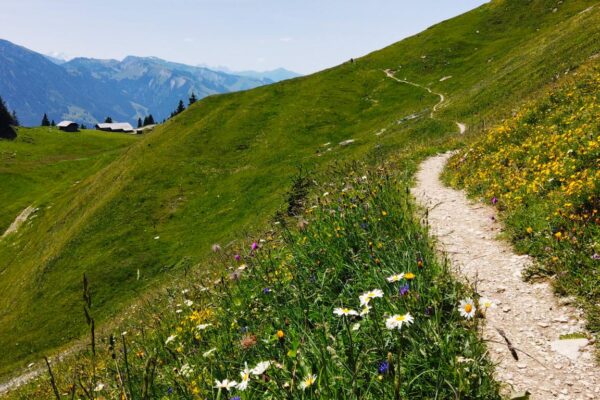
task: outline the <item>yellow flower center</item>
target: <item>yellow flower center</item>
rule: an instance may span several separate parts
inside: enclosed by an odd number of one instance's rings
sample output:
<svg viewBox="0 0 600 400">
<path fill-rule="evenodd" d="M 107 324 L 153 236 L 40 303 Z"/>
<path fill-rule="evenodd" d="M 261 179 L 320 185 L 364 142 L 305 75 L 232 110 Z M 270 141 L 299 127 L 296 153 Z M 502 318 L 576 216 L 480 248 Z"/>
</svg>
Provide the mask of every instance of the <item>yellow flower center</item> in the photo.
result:
<svg viewBox="0 0 600 400">
<path fill-rule="evenodd" d="M 471 304 L 466 304 L 464 308 L 467 313 L 470 313 L 471 312 L 473 307 L 472 306 Z"/>
<path fill-rule="evenodd" d="M 397 320 L 395 321 L 402 322 L 405 320 L 405 316 L 401 315 L 397 316 L 395 319 Z"/>
</svg>

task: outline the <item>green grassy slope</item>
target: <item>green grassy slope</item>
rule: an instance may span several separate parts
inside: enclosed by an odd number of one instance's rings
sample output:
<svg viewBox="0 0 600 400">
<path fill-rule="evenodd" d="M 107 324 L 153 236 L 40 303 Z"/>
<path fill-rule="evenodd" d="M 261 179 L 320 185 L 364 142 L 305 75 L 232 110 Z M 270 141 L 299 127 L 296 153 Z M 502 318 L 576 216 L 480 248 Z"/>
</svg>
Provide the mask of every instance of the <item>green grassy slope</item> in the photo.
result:
<svg viewBox="0 0 600 400">
<path fill-rule="evenodd" d="M 558 72 L 578 64 L 600 51 L 600 7 L 583 13 L 594 1 L 512 1 L 496 1 L 373 54 L 317 74 L 246 92 L 206 98 L 129 149 L 112 164 L 63 193 L 50 208 L 41 209 L 35 223 L 10 240 L 0 242 L 0 291 L 4 294 L 0 301 L 0 353 L 9 355 L 0 361 L 0 374 L 83 333 L 79 286 L 82 273 L 87 272 L 93 282 L 95 306 L 101 320 L 112 316 L 140 292 L 157 283 L 162 278 L 202 264 L 212 242 L 226 244 L 263 225 L 284 202 L 290 179 L 300 163 L 314 170 L 335 161 L 380 156 L 401 150 L 416 158 L 415 147 L 446 145 L 458 134 L 452 120 L 459 119 L 475 127 L 505 114 L 528 94 L 547 83 Z M 434 121 L 425 117 L 438 98 L 425 91 L 387 79 L 381 70 L 388 68 L 399 70 L 397 75 L 434 88 L 448 97 L 447 105 Z M 418 112 L 420 117 L 400 124 L 396 121 Z M 337 145 L 348 138 L 356 141 L 348 146 Z M 442 83 L 439 78 L 452 75 Z M 383 135 L 374 134 L 385 128 Z"/>
<path fill-rule="evenodd" d="M 0 204 L 4 205 L 0 211 L 0 232 L 4 232 L 22 210 L 31 204 L 38 205 L 50 200 L 55 194 L 66 190 L 80 180 L 94 173 L 115 159 L 128 146 L 138 138 L 130 135 L 110 135 L 94 131 L 84 131 L 77 133 L 64 133 L 55 128 L 19 128 L 17 140 L 0 142 Z"/>
</svg>

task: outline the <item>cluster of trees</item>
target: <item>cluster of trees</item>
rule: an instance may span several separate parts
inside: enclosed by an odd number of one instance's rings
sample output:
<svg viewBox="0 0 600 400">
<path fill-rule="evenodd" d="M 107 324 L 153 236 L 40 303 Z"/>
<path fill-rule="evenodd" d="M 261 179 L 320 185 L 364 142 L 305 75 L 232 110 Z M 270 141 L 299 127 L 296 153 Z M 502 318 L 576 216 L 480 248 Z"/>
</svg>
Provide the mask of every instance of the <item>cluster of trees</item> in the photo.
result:
<svg viewBox="0 0 600 400">
<path fill-rule="evenodd" d="M 43 127 L 55 126 L 56 124 L 54 120 L 50 121 L 46 113 L 43 116 L 41 124 Z"/>
<path fill-rule="evenodd" d="M 176 109 L 171 113 L 169 118 L 172 118 L 177 115 L 183 112 L 186 108 L 182 100 L 180 100 L 178 105 Z M 192 93 L 188 100 L 189 101 L 188 106 L 190 106 L 199 100 L 197 98 L 195 95 L 196 94 L 192 92 Z"/>
<path fill-rule="evenodd" d="M 151 113 L 149 116 L 144 117 L 143 122 L 141 118 L 138 118 L 137 127 L 137 128 L 141 128 L 149 125 L 153 125 L 156 123 L 152 115 Z"/>
<path fill-rule="evenodd" d="M 0 96 L 0 139 L 15 139 L 17 135 L 13 127 L 14 126 L 18 126 L 18 120 L 14 111 L 12 114 L 9 112 L 2 98 Z"/>
</svg>

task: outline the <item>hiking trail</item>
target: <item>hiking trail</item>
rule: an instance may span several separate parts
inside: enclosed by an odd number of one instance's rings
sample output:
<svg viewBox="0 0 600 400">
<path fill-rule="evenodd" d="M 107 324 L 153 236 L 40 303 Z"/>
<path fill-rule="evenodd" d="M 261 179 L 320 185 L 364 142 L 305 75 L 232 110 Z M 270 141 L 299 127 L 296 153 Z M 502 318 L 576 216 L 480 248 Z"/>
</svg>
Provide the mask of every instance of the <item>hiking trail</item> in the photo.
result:
<svg viewBox="0 0 600 400">
<path fill-rule="evenodd" d="M 436 240 L 439 250 L 447 255 L 457 276 L 462 276 L 474 287 L 480 296 L 491 299 L 497 306 L 487 310 L 482 335 L 487 344 L 491 360 L 497 364 L 496 377 L 502 384 L 506 393 L 517 393 L 530 392 L 532 400 L 561 399 L 600 399 L 600 367 L 595 363 L 593 343 L 585 329 L 585 321 L 582 311 L 569 304 L 576 300 L 555 297 L 548 283 L 528 283 L 523 281 L 522 272 L 531 261 L 530 257 L 515 254 L 509 244 L 496 238 L 503 228 L 496 218 L 496 210 L 490 206 L 469 201 L 464 192 L 446 187 L 440 180 L 440 176 L 452 152 L 430 157 L 421 164 L 412 193 L 420 204 L 427 209 L 430 232 Z M 518 360 L 514 359 L 505 339 L 510 341 L 517 351 Z M 563 335 L 575 334 L 580 338 L 566 339 Z"/>
<path fill-rule="evenodd" d="M 440 93 L 435 92 L 430 88 L 404 79 L 400 79 L 394 76 L 394 71 L 387 69 L 384 72 L 388 78 L 392 79 L 400 83 L 407 84 L 424 90 L 431 94 L 439 97 L 440 99 L 438 103 L 434 105 L 429 117 L 433 119 L 435 114 L 444 103 L 445 103 L 446 99 L 444 95 Z M 463 123 L 459 122 L 455 122 L 459 130 L 460 134 L 464 134 L 467 130 L 467 126 Z"/>
</svg>

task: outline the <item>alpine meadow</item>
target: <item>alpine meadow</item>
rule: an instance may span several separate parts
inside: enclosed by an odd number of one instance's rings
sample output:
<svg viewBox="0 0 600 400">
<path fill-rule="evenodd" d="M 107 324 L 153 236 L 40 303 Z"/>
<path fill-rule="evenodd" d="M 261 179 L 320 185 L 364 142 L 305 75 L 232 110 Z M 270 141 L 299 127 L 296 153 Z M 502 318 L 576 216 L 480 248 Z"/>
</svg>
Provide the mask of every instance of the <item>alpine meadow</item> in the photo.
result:
<svg viewBox="0 0 600 400">
<path fill-rule="evenodd" d="M 506 367 L 488 349 L 496 344 L 509 354 L 522 351 L 505 328 L 495 343 L 484 332 L 487 313 L 521 312 L 504 303 L 495 307 L 478 288 L 478 276 L 463 277 L 444 251 L 467 251 L 440 247 L 428 220 L 429 211 L 410 195 L 420 163 L 434 154 L 456 151 L 443 175 L 444 183 L 496 208 L 503 227 L 499 240 L 512 241 L 518 254 L 532 256 L 524 275 L 534 285 L 543 281 L 555 289 L 557 301 L 581 307 L 584 328 L 565 331 L 568 338 L 584 339 L 591 350 L 599 332 L 599 196 L 600 3 L 590 0 L 495 0 L 380 50 L 320 72 L 243 91 L 208 96 L 140 136 L 85 130 L 72 134 L 53 127 L 17 127 L 15 140 L 0 140 L 0 235 L 0 292 L 0 383 L 33 371 L 32 378 L 0 392 L 9 399 L 45 398 L 178 399 L 497 399 L 538 398 L 536 389 L 513 386 L 495 371 Z M 600 394 L 600 381 L 593 375 L 581 393 Z M 531 359 L 519 352 L 519 364 Z M 584 362 L 598 362 L 597 352 Z"/>
</svg>

